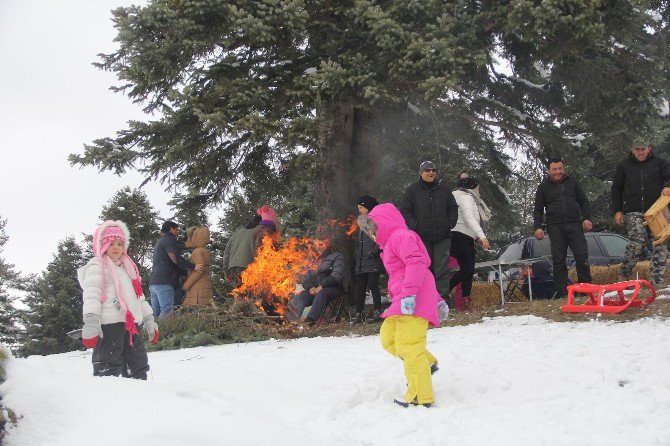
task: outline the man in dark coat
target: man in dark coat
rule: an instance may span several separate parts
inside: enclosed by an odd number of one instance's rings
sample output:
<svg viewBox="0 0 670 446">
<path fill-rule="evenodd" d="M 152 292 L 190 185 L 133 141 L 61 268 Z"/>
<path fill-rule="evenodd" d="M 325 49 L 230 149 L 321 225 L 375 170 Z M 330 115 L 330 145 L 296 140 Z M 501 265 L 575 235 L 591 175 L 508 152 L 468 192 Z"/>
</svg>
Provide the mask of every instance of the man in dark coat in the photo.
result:
<svg viewBox="0 0 670 446">
<path fill-rule="evenodd" d="M 311 306 L 305 320 L 308 325 L 313 325 L 322 317 L 330 301 L 344 294 L 343 284 L 344 280 L 344 258 L 342 254 L 327 247 L 322 254 L 317 268 L 308 272 L 302 280 L 303 292 L 293 297 L 284 316 L 290 321 L 299 321 L 305 308 Z"/>
<path fill-rule="evenodd" d="M 452 192 L 437 179 L 437 170 L 435 164 L 431 161 L 423 161 L 419 167 L 420 180 L 407 188 L 404 194 L 400 208 L 402 214 L 409 229 L 415 231 L 421 238 L 431 258 L 431 264 L 430 268 L 434 275 L 438 292 L 445 301 L 449 300 L 449 263 L 451 240 L 451 229 L 456 225 L 458 218 L 458 206 Z"/>
<path fill-rule="evenodd" d="M 643 225 L 644 214 L 661 195 L 670 196 L 670 165 L 667 161 L 656 156 L 648 142 L 633 143 L 629 156 L 617 165 L 611 189 L 612 207 L 616 224 L 622 227 L 625 219 L 629 240 L 619 275 L 619 281 L 628 280 L 637 262 L 641 257 L 643 249 L 649 241 L 649 228 Z M 668 252 L 668 247 L 666 242 L 653 246 L 651 265 L 651 282 L 656 288 L 666 286 L 664 277 Z"/>
<path fill-rule="evenodd" d="M 155 317 L 166 315 L 171 311 L 174 305 L 175 291 L 175 283 L 178 283 L 178 272 L 177 267 L 187 270 L 197 269 L 199 271 L 203 271 L 205 267 L 201 264 L 195 265 L 182 257 L 177 246 L 177 238 L 179 234 L 179 227 L 175 222 L 167 221 L 162 224 L 160 237 L 154 248 L 152 260 L 152 271 L 149 283 L 149 288 L 151 296 L 151 304 Z"/>
<path fill-rule="evenodd" d="M 592 281 L 588 259 L 587 243 L 584 234 L 592 229 L 591 215 L 589 202 L 579 182 L 574 178 L 565 173 L 564 164 L 560 158 L 551 158 L 547 164 L 547 176 L 544 181 L 540 183 L 536 192 L 534 210 L 534 220 L 535 236 L 539 241 L 544 237 L 543 220 L 550 238 L 554 280 L 557 298 L 565 296 L 567 292 L 568 272 L 566 262 L 568 246 L 573 251 L 579 283 L 588 283 Z"/>
</svg>

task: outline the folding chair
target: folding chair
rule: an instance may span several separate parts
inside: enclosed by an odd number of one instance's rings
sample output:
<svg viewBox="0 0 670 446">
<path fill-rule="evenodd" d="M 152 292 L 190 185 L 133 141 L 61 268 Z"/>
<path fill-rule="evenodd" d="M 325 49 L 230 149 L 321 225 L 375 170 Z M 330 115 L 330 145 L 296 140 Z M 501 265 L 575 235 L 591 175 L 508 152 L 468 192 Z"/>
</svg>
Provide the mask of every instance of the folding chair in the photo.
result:
<svg viewBox="0 0 670 446">
<path fill-rule="evenodd" d="M 319 325 L 336 322 L 339 322 L 343 315 L 347 314 L 348 298 L 347 292 L 334 299 L 330 300 L 318 322 Z"/>
<path fill-rule="evenodd" d="M 512 273 L 508 275 L 508 281 L 504 291 L 504 296 L 505 302 L 522 302 L 528 299 L 523 291 L 523 287 L 527 282 L 529 274 L 532 279 L 532 268 L 528 266 L 520 266 L 518 273 Z"/>
</svg>

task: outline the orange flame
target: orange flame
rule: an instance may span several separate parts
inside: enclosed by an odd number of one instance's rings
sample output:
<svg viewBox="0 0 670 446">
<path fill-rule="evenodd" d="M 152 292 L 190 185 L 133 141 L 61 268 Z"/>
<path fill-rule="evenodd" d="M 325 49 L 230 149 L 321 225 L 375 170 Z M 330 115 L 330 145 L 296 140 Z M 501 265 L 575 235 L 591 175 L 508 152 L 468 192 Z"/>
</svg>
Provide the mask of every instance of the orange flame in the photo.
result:
<svg viewBox="0 0 670 446">
<path fill-rule="evenodd" d="M 346 236 L 349 237 L 355 233 L 358 230 L 357 219 L 356 217 L 350 214 L 346 220 L 342 220 L 332 219 L 325 220 L 325 226 L 330 229 L 346 228 Z"/>
<path fill-rule="evenodd" d="M 255 260 L 241 273 L 242 285 L 231 292 L 236 299 L 248 297 L 254 300 L 257 306 L 267 312 L 273 312 L 281 315 L 285 313 L 286 306 L 294 294 L 296 283 L 310 268 L 314 266 L 318 258 L 328 245 L 328 241 L 317 239 L 292 237 L 281 245 L 277 247 L 271 237 L 265 236 L 256 254 Z"/>
</svg>

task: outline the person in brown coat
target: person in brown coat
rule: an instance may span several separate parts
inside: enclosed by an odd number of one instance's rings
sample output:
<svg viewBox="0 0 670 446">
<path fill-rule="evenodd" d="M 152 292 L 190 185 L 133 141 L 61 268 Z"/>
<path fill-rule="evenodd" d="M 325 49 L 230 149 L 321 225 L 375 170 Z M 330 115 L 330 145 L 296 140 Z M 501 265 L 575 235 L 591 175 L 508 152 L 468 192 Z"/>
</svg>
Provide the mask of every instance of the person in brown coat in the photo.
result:
<svg viewBox="0 0 670 446">
<path fill-rule="evenodd" d="M 184 306 L 201 305 L 212 305 L 213 301 L 213 289 L 210 276 L 211 260 L 210 254 L 206 247 L 210 240 L 210 230 L 206 227 L 195 227 L 188 230 L 188 238 L 184 246 L 193 249 L 190 259 L 193 263 L 200 264 L 204 267 L 202 271 L 194 270 L 190 270 L 187 278 L 183 286 L 185 293 Z"/>
</svg>

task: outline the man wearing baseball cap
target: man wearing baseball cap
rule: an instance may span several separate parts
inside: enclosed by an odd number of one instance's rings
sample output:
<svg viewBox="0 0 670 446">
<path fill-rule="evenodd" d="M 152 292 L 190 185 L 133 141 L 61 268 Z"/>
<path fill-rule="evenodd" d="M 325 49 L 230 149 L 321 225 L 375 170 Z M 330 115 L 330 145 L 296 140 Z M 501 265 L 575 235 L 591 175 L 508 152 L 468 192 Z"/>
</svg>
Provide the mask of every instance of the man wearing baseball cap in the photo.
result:
<svg viewBox="0 0 670 446">
<path fill-rule="evenodd" d="M 630 154 L 617 165 L 611 189 L 612 208 L 616 225 L 621 226 L 625 223 L 629 239 L 624 258 L 619 274 L 619 281 L 628 280 L 637 262 L 641 257 L 644 246 L 648 243 L 650 235 L 649 228 L 643 225 L 644 214 L 661 195 L 670 196 L 670 164 L 665 160 L 655 155 L 648 141 L 636 140 L 630 146 Z M 664 279 L 668 249 L 666 242 L 653 247 L 651 263 L 650 281 L 657 288 L 665 286 Z"/>
<path fill-rule="evenodd" d="M 433 161 L 422 161 L 419 168 L 420 180 L 409 186 L 405 191 L 400 209 L 408 228 L 416 232 L 421 238 L 431 259 L 431 270 L 435 276 L 436 286 L 441 297 L 448 302 L 449 298 L 449 272 L 448 267 L 451 243 L 451 229 L 456 225 L 458 218 L 458 206 L 451 190 L 441 183 L 437 176 L 437 168 Z"/>
</svg>

